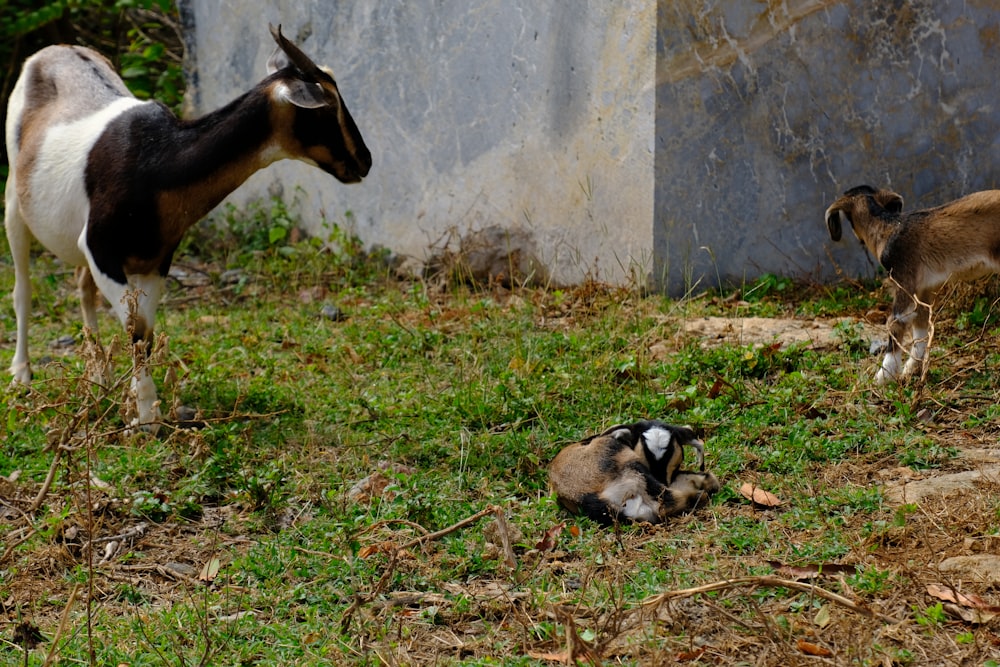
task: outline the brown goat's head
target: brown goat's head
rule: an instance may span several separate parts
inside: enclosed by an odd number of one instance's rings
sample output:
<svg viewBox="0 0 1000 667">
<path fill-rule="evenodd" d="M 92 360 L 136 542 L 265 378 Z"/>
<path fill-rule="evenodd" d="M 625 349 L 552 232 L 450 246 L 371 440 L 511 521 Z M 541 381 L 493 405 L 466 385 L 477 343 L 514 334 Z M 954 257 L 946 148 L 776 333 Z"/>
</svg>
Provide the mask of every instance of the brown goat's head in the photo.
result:
<svg viewBox="0 0 1000 667">
<path fill-rule="evenodd" d="M 850 225 L 854 226 L 854 216 L 859 213 L 879 218 L 889 215 L 896 215 L 902 211 L 903 199 L 899 194 L 887 189 L 876 189 L 866 184 L 849 189 L 826 210 L 825 218 L 830 236 L 833 241 L 839 241 L 842 236 L 842 223 L 845 218 Z"/>
</svg>

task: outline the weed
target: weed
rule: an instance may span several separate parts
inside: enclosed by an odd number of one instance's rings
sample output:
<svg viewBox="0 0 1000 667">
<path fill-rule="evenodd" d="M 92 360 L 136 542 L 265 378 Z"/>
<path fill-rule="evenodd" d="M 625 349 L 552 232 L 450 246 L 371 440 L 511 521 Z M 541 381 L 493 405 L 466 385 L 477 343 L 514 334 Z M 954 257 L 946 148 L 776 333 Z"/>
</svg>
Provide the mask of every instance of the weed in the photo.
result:
<svg viewBox="0 0 1000 667">
<path fill-rule="evenodd" d="M 702 649 L 718 664 L 790 664 L 786 639 L 816 624 L 818 598 L 781 585 L 721 591 L 645 606 L 656 595 L 749 576 L 775 576 L 770 561 L 807 566 L 858 565 L 842 582 L 824 573 L 813 581 L 886 616 L 919 622 L 879 634 L 884 625 L 852 609 L 832 607 L 821 638 L 851 651 L 857 664 L 993 661 L 999 658 L 980 628 L 950 625 L 927 600 L 922 564 L 953 548 L 956 524 L 984 537 L 996 533 L 1000 506 L 992 501 L 932 511 L 891 504 L 882 488 L 900 466 L 953 466 L 961 438 L 996 439 L 988 369 L 962 369 L 962 380 L 926 389 L 909 387 L 872 391 L 862 368 L 867 349 L 861 330 L 842 324 L 838 350 L 762 341 L 713 345 L 685 338 L 679 321 L 704 315 L 836 316 L 861 313 L 879 300 L 879 292 L 846 285 L 811 290 L 773 275 L 745 287 L 734 301 L 710 295 L 674 300 L 591 284 L 577 288 L 496 290 L 388 280 L 384 255 L 363 250 L 346 215 L 316 238 L 301 237 L 294 203 L 266 203 L 192 236 L 172 285 L 161 328 L 171 340 L 163 367 L 163 407 L 193 406 L 200 429 L 165 427 L 158 438 L 121 433 L 120 394 L 79 393 L 84 364 L 76 347 L 49 347 L 48 342 L 79 333 L 68 271 L 46 254 L 36 258 L 38 321 L 31 344 L 52 358 L 38 364 L 31 392 L 0 387 L 0 521 L 5 522 L 0 587 L 50 638 L 56 635 L 74 585 L 83 590 L 62 640 L 50 642 L 61 661 L 97 664 L 531 664 L 562 659 L 574 640 L 611 662 L 670 665 Z M 692 425 L 706 441 L 707 465 L 725 484 L 709 505 L 660 527 L 624 526 L 607 530 L 567 515 L 548 494 L 545 467 L 563 444 L 643 416 Z M 783 500 L 777 508 L 754 507 L 739 492 L 742 482 L 754 482 Z M 434 535 L 485 509 L 484 519 L 444 535 Z M 921 415 L 928 406 L 942 416 L 930 427 Z M 325 317 L 321 307 L 335 305 L 345 316 Z M 10 289 L 11 272 L 2 272 L 0 290 Z"/>
<path fill-rule="evenodd" d="M 912 608 L 914 618 L 917 623 L 928 628 L 935 628 L 946 623 L 948 619 L 948 616 L 944 609 L 943 604 L 940 602 L 922 609 L 915 605 Z"/>
</svg>

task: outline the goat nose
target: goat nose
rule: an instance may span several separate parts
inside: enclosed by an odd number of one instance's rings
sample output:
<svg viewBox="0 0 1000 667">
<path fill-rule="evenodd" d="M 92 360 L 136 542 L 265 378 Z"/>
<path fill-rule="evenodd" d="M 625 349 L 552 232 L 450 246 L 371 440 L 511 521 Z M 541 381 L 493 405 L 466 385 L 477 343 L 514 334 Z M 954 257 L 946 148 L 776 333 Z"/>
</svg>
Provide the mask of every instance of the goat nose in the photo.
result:
<svg viewBox="0 0 1000 667">
<path fill-rule="evenodd" d="M 359 151 L 358 160 L 358 164 L 359 168 L 358 172 L 362 177 L 367 176 L 372 165 L 372 157 L 370 152 L 367 148 L 360 152 Z"/>
</svg>

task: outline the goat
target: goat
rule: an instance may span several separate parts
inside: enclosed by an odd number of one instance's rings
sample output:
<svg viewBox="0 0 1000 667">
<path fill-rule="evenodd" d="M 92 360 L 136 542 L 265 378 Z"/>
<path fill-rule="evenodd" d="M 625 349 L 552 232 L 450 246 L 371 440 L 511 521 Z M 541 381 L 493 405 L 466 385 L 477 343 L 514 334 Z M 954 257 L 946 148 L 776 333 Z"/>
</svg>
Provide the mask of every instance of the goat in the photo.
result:
<svg viewBox="0 0 1000 667">
<path fill-rule="evenodd" d="M 5 225 L 16 271 L 13 298 L 17 324 L 16 348 L 10 369 L 16 383 L 29 384 L 32 377 L 28 352 L 28 324 L 30 313 L 29 249 L 32 237 L 68 265 L 76 266 L 84 326 L 97 340 L 96 293 L 101 290 L 132 339 L 134 364 L 130 393 L 136 405 L 134 424 L 155 432 L 160 418 L 155 385 L 141 357 L 149 353 L 156 312 L 173 255 L 185 232 L 256 171 L 280 159 L 297 159 L 319 167 L 344 183 L 360 182 L 369 172 L 372 158 L 330 72 L 317 66 L 275 26 L 268 27 L 278 47 L 267 62 L 268 76 L 249 91 L 218 110 L 195 120 L 180 120 L 161 103 L 136 99 L 103 56 L 88 48 L 64 45 L 46 47 L 26 60 L 9 100 L 6 137 L 10 168 L 5 197 Z"/>
<path fill-rule="evenodd" d="M 691 429 L 672 425 L 656 420 L 644 420 L 632 424 L 615 426 L 600 434 L 570 445 L 561 450 L 549 466 L 551 488 L 563 508 L 572 513 L 581 513 L 603 525 L 612 525 L 620 521 L 643 521 L 656 524 L 671 516 L 694 509 L 721 488 L 714 474 L 704 470 L 704 445 Z M 699 472 L 681 471 L 685 445 L 697 451 Z"/>
<path fill-rule="evenodd" d="M 825 218 L 832 241 L 840 241 L 844 219 L 850 224 L 856 236 L 887 271 L 894 286 L 894 300 L 887 324 L 889 334 L 888 347 L 875 378 L 877 384 L 904 380 L 923 368 L 929 337 L 930 314 L 938 291 L 949 280 L 968 281 L 1000 271 L 1000 190 L 977 192 L 938 207 L 903 213 L 903 198 L 895 192 L 864 185 L 850 189 L 826 209 Z M 909 342 L 908 360 L 902 366 L 902 349 Z"/>
</svg>

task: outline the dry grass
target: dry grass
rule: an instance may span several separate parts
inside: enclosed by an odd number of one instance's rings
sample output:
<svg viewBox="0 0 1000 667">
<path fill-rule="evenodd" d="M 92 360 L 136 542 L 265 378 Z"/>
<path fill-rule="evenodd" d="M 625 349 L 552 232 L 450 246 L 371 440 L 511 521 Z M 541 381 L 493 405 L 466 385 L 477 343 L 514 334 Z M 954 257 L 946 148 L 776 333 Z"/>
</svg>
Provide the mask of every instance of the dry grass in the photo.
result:
<svg viewBox="0 0 1000 667">
<path fill-rule="evenodd" d="M 992 326 L 973 334 L 942 320 L 928 385 L 873 393 L 866 380 L 874 364 L 860 352 L 734 348 L 705 351 L 679 334 L 684 319 L 704 315 L 779 314 L 810 319 L 828 308 L 824 289 L 769 296 L 753 303 L 707 297 L 680 304 L 592 284 L 570 291 L 435 289 L 432 285 L 380 283 L 337 289 L 329 275 L 294 275 L 296 301 L 270 294 L 268 286 L 288 277 L 260 264 L 240 293 L 180 287 L 165 326 L 171 346 L 155 359 L 165 405 L 196 404 L 204 429 L 165 429 L 158 438 L 122 433 L 121 385 L 95 391 L 82 380 L 84 365 L 73 353 L 46 366 L 32 393 L 7 392 L 0 495 L 4 536 L 1 560 L 4 659 L 13 664 L 290 664 L 993 665 L 1000 661 L 1000 619 L 962 620 L 968 609 L 931 597 L 927 586 L 941 583 L 1000 605 L 1000 584 L 940 570 L 947 557 L 1000 553 L 1000 485 L 987 476 L 957 494 L 894 507 L 880 491 L 898 480 L 989 467 L 983 460 L 955 455 L 965 449 L 997 453 Z M 545 493 L 544 463 L 566 442 L 624 417 L 656 416 L 693 423 L 708 437 L 709 459 L 727 487 L 710 507 L 662 526 L 607 529 L 561 514 Z M 312 304 L 300 293 L 319 285 L 352 312 L 348 321 L 323 326 L 300 314 Z M 783 498 L 778 509 L 755 508 L 735 491 L 743 480 L 757 483 Z M 42 341 L 66 330 L 61 306 L 40 326 Z M 66 288 L 60 283 L 39 299 L 61 305 Z M 834 315 L 865 313 L 873 303 L 853 303 Z"/>
</svg>

